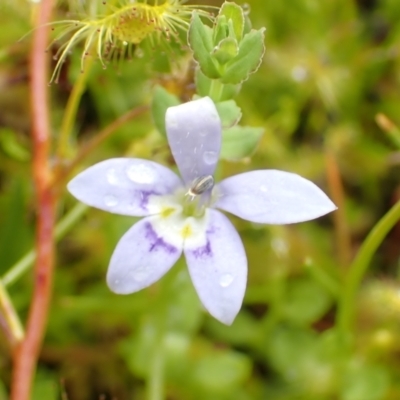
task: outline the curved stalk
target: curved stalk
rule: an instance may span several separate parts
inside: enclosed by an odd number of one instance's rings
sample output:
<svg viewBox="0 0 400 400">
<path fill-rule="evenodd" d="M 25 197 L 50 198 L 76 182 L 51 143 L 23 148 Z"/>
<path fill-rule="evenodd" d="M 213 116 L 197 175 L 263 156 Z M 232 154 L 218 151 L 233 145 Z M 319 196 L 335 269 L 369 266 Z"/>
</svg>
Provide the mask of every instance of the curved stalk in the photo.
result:
<svg viewBox="0 0 400 400">
<path fill-rule="evenodd" d="M 370 262 L 377 249 L 388 233 L 400 219 L 400 201 L 398 201 L 381 219 L 375 226 L 364 241 L 351 265 L 347 275 L 339 304 L 337 315 L 337 322 L 340 332 L 346 337 L 351 334 L 354 315 L 354 302 L 357 291 L 366 272 Z"/>
</svg>

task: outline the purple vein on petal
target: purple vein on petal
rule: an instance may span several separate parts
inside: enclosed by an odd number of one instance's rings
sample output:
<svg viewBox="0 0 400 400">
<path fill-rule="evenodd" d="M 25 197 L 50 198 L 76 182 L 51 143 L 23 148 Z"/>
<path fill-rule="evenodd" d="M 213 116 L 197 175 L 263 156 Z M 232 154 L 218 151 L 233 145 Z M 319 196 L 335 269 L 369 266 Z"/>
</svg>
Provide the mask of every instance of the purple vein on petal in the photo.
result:
<svg viewBox="0 0 400 400">
<path fill-rule="evenodd" d="M 141 200 L 139 205 L 141 209 L 146 210 L 151 196 L 159 196 L 162 194 L 154 190 L 148 191 L 141 190 L 139 191 Z"/>
<path fill-rule="evenodd" d="M 192 253 L 196 259 L 206 257 L 204 256 L 211 257 L 213 253 L 212 251 L 211 244 L 209 239 L 207 239 L 207 241 L 206 245 L 196 249 L 197 250 L 193 250 Z"/>
<path fill-rule="evenodd" d="M 150 243 L 150 247 L 149 250 L 150 252 L 162 250 L 170 254 L 173 254 L 179 251 L 178 250 L 177 248 L 165 242 L 163 238 L 157 235 L 152 226 L 150 223 L 146 223 L 145 228 L 145 235 L 146 239 L 148 239 Z"/>
</svg>

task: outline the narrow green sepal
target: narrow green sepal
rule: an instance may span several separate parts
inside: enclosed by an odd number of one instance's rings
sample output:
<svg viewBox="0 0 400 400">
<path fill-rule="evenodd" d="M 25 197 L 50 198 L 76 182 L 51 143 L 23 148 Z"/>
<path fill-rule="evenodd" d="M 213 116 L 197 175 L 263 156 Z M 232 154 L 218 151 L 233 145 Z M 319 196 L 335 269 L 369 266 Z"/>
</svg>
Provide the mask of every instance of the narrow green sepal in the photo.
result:
<svg viewBox="0 0 400 400">
<path fill-rule="evenodd" d="M 216 20 L 216 24 L 213 29 L 213 43 L 216 44 L 218 43 L 229 36 L 229 31 L 230 31 L 229 27 L 228 22 L 225 16 L 218 16 Z"/>
<path fill-rule="evenodd" d="M 219 13 L 218 18 L 225 16 L 227 21 L 231 20 L 232 22 L 234 33 L 237 41 L 240 42 L 243 36 L 244 27 L 245 21 L 243 9 L 235 3 L 231 2 L 224 2 L 221 8 Z"/>
<path fill-rule="evenodd" d="M 220 117 L 223 129 L 227 129 L 232 127 L 236 125 L 240 121 L 242 114 L 240 107 L 239 108 L 234 100 L 229 100 L 221 102 L 215 104 Z"/>
<path fill-rule="evenodd" d="M 239 51 L 239 47 L 236 39 L 228 37 L 220 41 L 218 45 L 214 49 L 212 54 L 215 59 L 222 65 L 226 64 L 237 56 Z"/>
<path fill-rule="evenodd" d="M 194 59 L 198 62 L 203 73 L 210 78 L 215 79 L 220 77 L 220 75 L 211 54 L 214 48 L 213 41 L 213 30 L 202 22 L 198 14 L 194 12 L 192 18 L 188 35 L 188 42 L 193 54 Z"/>
<path fill-rule="evenodd" d="M 154 91 L 154 95 L 152 100 L 151 107 L 152 116 L 155 124 L 159 132 L 166 138 L 165 119 L 165 115 L 168 107 L 179 105 L 181 103 L 178 97 L 170 93 L 165 89 L 161 86 L 156 86 Z"/>
<path fill-rule="evenodd" d="M 238 84 L 248 79 L 249 75 L 257 70 L 261 64 L 265 49 L 264 42 L 264 35 L 265 29 L 263 28 L 259 30 L 253 30 L 249 33 L 245 35 L 239 46 L 239 53 L 235 58 L 226 65 L 225 71 L 221 79 L 223 83 Z"/>
<path fill-rule="evenodd" d="M 243 35 L 245 35 L 251 31 L 252 29 L 252 25 L 251 20 L 248 13 L 244 13 L 244 28 Z"/>
</svg>

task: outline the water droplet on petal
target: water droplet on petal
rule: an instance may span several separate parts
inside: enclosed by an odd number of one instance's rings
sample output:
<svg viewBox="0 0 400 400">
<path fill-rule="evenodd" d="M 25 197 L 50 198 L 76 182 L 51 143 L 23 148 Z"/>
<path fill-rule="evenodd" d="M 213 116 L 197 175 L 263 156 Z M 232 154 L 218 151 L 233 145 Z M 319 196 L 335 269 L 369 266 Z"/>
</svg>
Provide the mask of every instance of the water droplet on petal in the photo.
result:
<svg viewBox="0 0 400 400">
<path fill-rule="evenodd" d="M 219 282 L 222 287 L 227 287 L 233 282 L 234 278 L 234 276 L 230 274 L 225 274 L 221 276 Z"/>
<path fill-rule="evenodd" d="M 149 184 L 154 182 L 155 178 L 155 172 L 153 168 L 147 165 L 143 164 L 136 164 L 129 167 L 126 172 L 129 179 L 136 183 L 142 183 Z"/>
<path fill-rule="evenodd" d="M 192 167 L 193 165 L 193 158 L 188 156 L 186 156 L 183 160 L 182 164 L 183 168 L 188 169 Z"/>
<path fill-rule="evenodd" d="M 204 151 L 203 158 L 204 162 L 209 165 L 216 163 L 218 159 L 218 155 L 217 152 L 213 151 L 206 151 L 205 153 Z"/>
<path fill-rule="evenodd" d="M 200 131 L 199 135 L 202 137 L 203 137 L 207 136 L 208 132 L 208 131 L 203 130 L 205 131 Z"/>
<path fill-rule="evenodd" d="M 209 116 L 211 116 L 209 117 L 215 120 L 220 121 L 220 118 L 218 113 L 211 111 Z"/>
<path fill-rule="evenodd" d="M 170 128 L 174 128 L 178 127 L 178 123 L 176 118 L 171 116 L 168 119 L 168 125 Z M 179 141 L 180 143 L 180 140 Z"/>
<path fill-rule="evenodd" d="M 141 282 L 142 281 L 147 277 L 147 273 L 146 272 L 142 270 L 138 270 L 133 273 L 133 277 L 137 282 Z"/>
<path fill-rule="evenodd" d="M 118 201 L 116 197 L 112 195 L 106 195 L 104 198 L 105 205 L 109 207 L 113 207 L 117 205 L 118 203 Z"/>
<path fill-rule="evenodd" d="M 117 173 L 115 169 L 109 169 L 106 174 L 107 180 L 110 184 L 114 185 L 118 184 L 118 178 Z"/>
</svg>

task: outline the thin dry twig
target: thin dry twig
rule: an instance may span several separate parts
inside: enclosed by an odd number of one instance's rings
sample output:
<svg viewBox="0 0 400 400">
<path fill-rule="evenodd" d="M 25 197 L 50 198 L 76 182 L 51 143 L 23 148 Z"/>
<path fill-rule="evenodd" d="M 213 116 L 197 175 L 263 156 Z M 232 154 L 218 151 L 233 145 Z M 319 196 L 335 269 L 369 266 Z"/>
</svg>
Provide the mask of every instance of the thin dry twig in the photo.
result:
<svg viewBox="0 0 400 400">
<path fill-rule="evenodd" d="M 342 271 L 346 271 L 347 268 L 351 260 L 351 240 L 349 228 L 347 222 L 345 210 L 345 197 L 343 185 L 338 165 L 333 154 L 327 151 L 326 157 L 327 177 L 330 193 L 335 204 L 337 205 L 338 209 L 333 215 L 336 241 L 338 257 L 338 261 L 342 267 Z"/>
<path fill-rule="evenodd" d="M 61 184 L 62 185 L 76 166 L 96 148 L 114 133 L 119 128 L 129 121 L 148 111 L 150 106 L 140 106 L 127 112 L 112 122 L 104 128 L 90 140 L 83 144 L 74 159 L 62 169 L 60 171 L 54 178 L 54 186 L 58 188 Z"/>
</svg>

